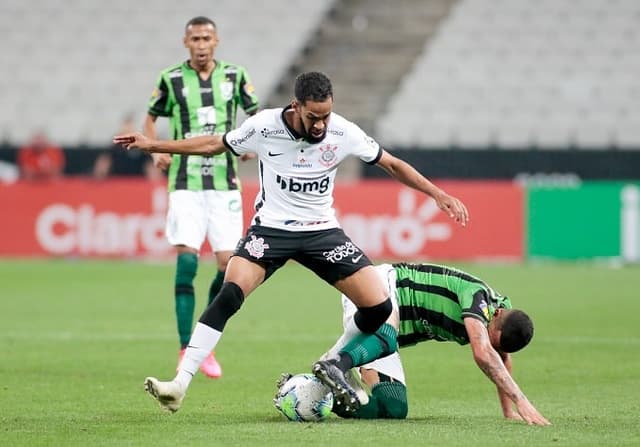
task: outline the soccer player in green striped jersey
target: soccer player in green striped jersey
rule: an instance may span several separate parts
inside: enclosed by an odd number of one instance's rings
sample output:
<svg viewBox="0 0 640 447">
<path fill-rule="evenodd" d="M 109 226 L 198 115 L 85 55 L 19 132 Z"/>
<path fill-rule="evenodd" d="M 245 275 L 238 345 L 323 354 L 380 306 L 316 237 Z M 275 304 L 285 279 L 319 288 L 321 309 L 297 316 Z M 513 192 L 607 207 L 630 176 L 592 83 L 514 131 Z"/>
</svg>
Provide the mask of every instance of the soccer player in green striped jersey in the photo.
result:
<svg viewBox="0 0 640 447">
<path fill-rule="evenodd" d="M 177 249 L 175 285 L 175 307 L 180 345 L 179 360 L 183 355 L 192 331 L 195 302 L 193 282 L 197 272 L 199 251 L 206 237 L 215 252 L 218 271 L 211 284 L 208 297 L 209 304 L 221 288 L 229 259 L 243 231 L 242 207 L 236 157 L 228 153 L 215 156 L 153 154 L 155 165 L 168 170 L 169 203 L 166 227 L 167 241 Z M 184 46 L 189 50 L 190 59 L 169 67 L 161 72 L 149 104 L 143 131 L 148 137 L 156 138 L 156 117 L 169 118 L 171 137 L 176 140 L 186 139 L 196 136 L 222 134 L 236 127 L 236 115 L 239 106 L 250 116 L 258 110 L 258 101 L 248 74 L 243 67 L 213 57 L 219 41 L 215 23 L 207 17 L 194 17 L 185 26 Z M 221 367 L 212 353 L 202 364 L 200 369 L 209 377 L 215 378 L 221 375 Z"/>
<path fill-rule="evenodd" d="M 495 383 L 504 418 L 523 420 L 529 424 L 544 425 L 550 424 L 529 401 L 511 376 L 512 364 L 510 354 L 526 347 L 533 335 L 533 323 L 526 313 L 512 308 L 510 299 L 501 295 L 479 278 L 455 268 L 433 264 L 415 264 L 400 263 L 375 266 L 378 274 L 383 280 L 393 302 L 393 312 L 385 324 L 398 329 L 397 345 L 401 348 L 429 340 L 456 342 L 461 345 L 470 344 L 475 362 L 488 378 Z M 408 410 L 405 375 L 398 351 L 386 357 L 381 358 L 351 371 L 350 382 L 359 392 L 361 402 L 368 401 L 355 414 L 340 412 L 338 407 L 333 408 L 341 417 L 372 418 L 405 418 Z M 324 357 L 342 359 L 346 357 L 354 364 L 358 364 L 363 352 L 380 350 L 381 339 L 373 335 L 358 333 L 353 322 L 355 307 L 343 294 L 343 321 L 345 333 Z"/>
</svg>

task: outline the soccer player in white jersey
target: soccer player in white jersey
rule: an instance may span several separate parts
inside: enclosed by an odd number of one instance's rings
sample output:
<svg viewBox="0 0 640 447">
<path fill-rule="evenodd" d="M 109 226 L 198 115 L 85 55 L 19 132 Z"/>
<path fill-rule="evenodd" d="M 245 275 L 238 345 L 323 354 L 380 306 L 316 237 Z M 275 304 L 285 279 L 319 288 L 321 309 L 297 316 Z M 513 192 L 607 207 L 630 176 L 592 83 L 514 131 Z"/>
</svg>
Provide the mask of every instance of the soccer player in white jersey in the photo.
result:
<svg viewBox="0 0 640 447">
<path fill-rule="evenodd" d="M 346 411 L 356 411 L 360 404 L 355 391 L 345 379 L 344 371 L 395 352 L 397 348 L 397 330 L 385 322 L 391 313 L 392 305 L 384 286 L 368 258 L 341 229 L 335 215 L 332 195 L 337 166 L 348 156 L 355 156 L 370 164 L 376 164 L 402 183 L 432 197 L 440 208 L 461 225 L 467 225 L 468 213 L 463 203 L 437 187 L 408 164 L 385 151 L 355 124 L 332 112 L 333 96 L 331 81 L 320 72 L 306 72 L 297 77 L 294 88 L 294 98 L 288 107 L 264 110 L 245 120 L 241 126 L 222 135 L 203 136 L 182 140 L 154 140 L 137 133 L 116 136 L 113 141 L 128 149 L 135 148 L 154 153 L 192 154 L 211 155 L 229 151 L 238 156 L 250 152 L 258 154 L 259 163 L 260 188 L 255 201 L 255 215 L 244 237 L 240 240 L 227 268 L 222 289 L 201 316 L 194 330 L 176 376 L 172 381 L 164 382 L 152 377 L 145 379 L 145 389 L 156 398 L 163 408 L 172 411 L 179 409 L 192 378 L 207 355 L 216 347 L 228 319 L 239 310 L 245 298 L 290 258 L 310 269 L 349 298 L 358 309 L 354 316 L 354 325 L 346 332 L 357 344 L 358 334 L 376 334 L 380 343 L 355 364 L 348 355 L 320 360 L 313 365 L 313 372 L 333 390 L 336 401 Z"/>
</svg>

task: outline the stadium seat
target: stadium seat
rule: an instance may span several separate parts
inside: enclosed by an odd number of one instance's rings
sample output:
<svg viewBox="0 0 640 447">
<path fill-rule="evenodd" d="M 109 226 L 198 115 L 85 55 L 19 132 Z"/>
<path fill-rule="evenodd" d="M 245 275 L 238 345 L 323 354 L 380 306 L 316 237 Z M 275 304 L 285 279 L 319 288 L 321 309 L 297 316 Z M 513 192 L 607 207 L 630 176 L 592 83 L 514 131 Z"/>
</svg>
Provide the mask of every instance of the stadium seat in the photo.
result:
<svg viewBox="0 0 640 447">
<path fill-rule="evenodd" d="M 221 41 L 215 56 L 246 66 L 251 74 L 258 94 L 264 101 L 276 86 L 279 77 L 333 4 L 334 0 L 307 2 L 300 0 L 275 0 L 262 4 L 246 0 L 219 0 L 213 3 L 202 0 L 155 0 L 152 8 L 145 3 L 126 0 L 111 0 L 107 2 L 94 2 L 78 0 L 36 0 L 29 2 L 7 0 L 0 3 L 0 28 L 2 32 L 4 66 L 11 67 L 10 84 L 3 81 L 3 106 L 0 115 L 0 133 L 9 137 L 9 143 L 20 145 L 38 128 L 47 128 L 58 143 L 69 145 L 91 144 L 102 145 L 108 143 L 125 113 L 140 112 L 144 115 L 147 102 L 160 70 L 170 65 L 187 59 L 188 55 L 181 41 L 185 22 L 196 15 L 209 15 L 218 25 Z M 304 10 L 304 14 L 290 14 L 291 9 Z M 14 110 L 24 110 L 27 115 L 15 114 Z M 36 43 L 33 32 L 39 36 Z M 23 63 L 26 56 L 30 63 Z"/>
<path fill-rule="evenodd" d="M 640 117 L 636 117 L 635 119 L 624 121 L 620 123 L 614 136 L 616 148 L 623 149 L 640 150 Z"/>
<path fill-rule="evenodd" d="M 441 25 L 437 34 L 425 45 L 424 50 L 379 119 L 385 126 L 403 128 L 403 116 L 425 108 L 419 98 L 432 97 L 443 114 L 454 114 L 453 122 L 463 121 L 470 108 L 483 111 L 483 118 L 464 130 L 455 125 L 456 142 L 479 149 L 493 138 L 498 147 L 520 148 L 528 142 L 540 148 L 582 147 L 586 149 L 608 147 L 616 141 L 626 147 L 633 146 L 637 132 L 629 125 L 621 126 L 621 118 L 630 117 L 640 118 L 640 31 L 640 2 L 632 0 L 582 0 L 578 2 L 566 0 L 460 0 Z M 544 121 L 511 119 L 504 115 L 516 112 L 524 115 L 547 116 Z M 435 92 L 419 88 L 430 84 L 438 85 Z M 424 126 L 436 125 L 428 118 Z M 415 145 L 428 144 L 422 139 Z"/>
</svg>

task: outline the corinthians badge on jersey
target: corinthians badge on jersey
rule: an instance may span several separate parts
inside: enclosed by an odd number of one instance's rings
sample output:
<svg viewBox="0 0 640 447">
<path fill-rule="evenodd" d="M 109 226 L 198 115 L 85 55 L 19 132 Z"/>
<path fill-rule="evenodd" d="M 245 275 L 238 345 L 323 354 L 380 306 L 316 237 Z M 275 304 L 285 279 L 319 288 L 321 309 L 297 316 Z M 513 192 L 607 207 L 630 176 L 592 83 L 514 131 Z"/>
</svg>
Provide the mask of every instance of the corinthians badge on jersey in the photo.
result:
<svg viewBox="0 0 640 447">
<path fill-rule="evenodd" d="M 222 98 L 227 101 L 231 99 L 233 96 L 233 90 L 234 86 L 232 82 L 228 81 L 227 81 L 220 83 L 220 90 Z"/>
<path fill-rule="evenodd" d="M 325 145 L 321 146 L 320 145 L 319 150 L 321 154 L 319 162 L 326 167 L 329 167 L 333 165 L 337 162 L 337 157 L 336 152 L 339 146 L 330 144 Z"/>
</svg>

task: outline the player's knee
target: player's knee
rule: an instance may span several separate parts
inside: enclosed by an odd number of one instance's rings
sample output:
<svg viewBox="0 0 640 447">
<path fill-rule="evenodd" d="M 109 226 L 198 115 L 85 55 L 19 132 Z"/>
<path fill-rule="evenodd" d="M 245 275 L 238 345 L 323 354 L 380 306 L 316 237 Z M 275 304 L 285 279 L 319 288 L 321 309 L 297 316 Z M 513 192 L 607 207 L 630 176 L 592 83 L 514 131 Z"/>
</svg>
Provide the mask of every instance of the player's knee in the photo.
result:
<svg viewBox="0 0 640 447">
<path fill-rule="evenodd" d="M 176 276 L 185 280 L 191 281 L 196 276 L 198 265 L 198 258 L 196 254 L 188 252 L 184 252 L 177 255 Z"/>
<path fill-rule="evenodd" d="M 239 310 L 244 300 L 244 294 L 241 288 L 236 284 L 232 282 L 224 282 L 216 297 L 203 313 L 199 320 L 200 322 L 209 326 L 219 331 L 223 330 L 225 325 L 229 318 Z"/>
<path fill-rule="evenodd" d="M 389 297 L 385 301 L 377 305 L 369 307 L 359 307 L 354 316 L 354 321 L 357 327 L 364 333 L 374 333 L 389 317 L 393 309 L 392 303 Z"/>
<path fill-rule="evenodd" d="M 382 382 L 375 385 L 372 390 L 372 395 L 376 397 L 379 405 L 379 417 L 389 419 L 406 419 L 408 412 L 408 403 L 406 390 L 406 386 L 400 382 Z"/>
<path fill-rule="evenodd" d="M 383 357 L 391 354 L 395 352 L 398 348 L 397 341 L 398 332 L 393 326 L 387 323 L 383 323 L 383 325 L 376 331 L 374 335 L 380 339 L 384 347 L 384 349 L 380 357 Z"/>
</svg>

